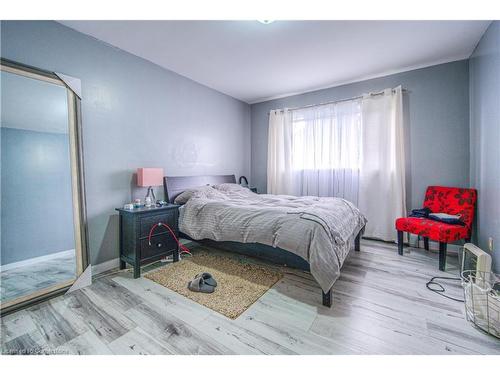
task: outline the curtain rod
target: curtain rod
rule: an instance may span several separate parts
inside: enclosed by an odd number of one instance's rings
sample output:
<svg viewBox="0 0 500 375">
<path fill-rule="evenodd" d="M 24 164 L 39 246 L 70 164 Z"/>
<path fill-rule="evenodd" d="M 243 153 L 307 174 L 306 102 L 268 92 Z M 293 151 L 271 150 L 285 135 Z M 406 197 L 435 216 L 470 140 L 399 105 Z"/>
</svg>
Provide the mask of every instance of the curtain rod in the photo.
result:
<svg viewBox="0 0 500 375">
<path fill-rule="evenodd" d="M 301 109 L 332 104 L 348 101 L 359 99 L 363 98 L 366 95 L 359 95 L 354 97 L 330 101 L 317 104 L 313 104 L 295 107 L 290 108 L 286 108 L 286 109 L 291 111 Z M 380 92 L 369 93 L 370 96 L 374 96 L 383 95 L 385 91 L 378 91 Z M 268 115 L 273 111 L 279 111 L 283 112 L 285 110 L 283 109 L 277 109 L 273 110 L 269 110 Z M 406 89 L 402 89 L 402 93 L 407 93 L 410 92 Z M 392 92 L 395 92 L 395 89 L 392 89 Z"/>
</svg>

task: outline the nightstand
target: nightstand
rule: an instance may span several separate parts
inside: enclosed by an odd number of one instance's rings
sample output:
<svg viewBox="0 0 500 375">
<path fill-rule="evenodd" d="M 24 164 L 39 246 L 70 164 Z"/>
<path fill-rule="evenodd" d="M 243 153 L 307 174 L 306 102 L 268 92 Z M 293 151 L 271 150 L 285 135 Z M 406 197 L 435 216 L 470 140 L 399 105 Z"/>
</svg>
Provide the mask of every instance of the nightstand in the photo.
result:
<svg viewBox="0 0 500 375">
<path fill-rule="evenodd" d="M 149 236 L 151 230 L 155 224 L 162 223 L 167 224 L 178 238 L 178 205 L 169 204 L 165 206 L 148 208 L 144 207 L 128 210 L 120 208 L 115 209 L 119 212 L 120 225 L 119 234 L 120 260 L 120 269 L 125 269 L 127 263 L 134 267 L 134 278 L 140 278 L 140 266 L 159 260 L 172 254 L 174 263 L 179 260 L 179 251 L 177 243 L 165 226 L 156 226 L 151 235 L 151 242 L 149 242 Z"/>
</svg>

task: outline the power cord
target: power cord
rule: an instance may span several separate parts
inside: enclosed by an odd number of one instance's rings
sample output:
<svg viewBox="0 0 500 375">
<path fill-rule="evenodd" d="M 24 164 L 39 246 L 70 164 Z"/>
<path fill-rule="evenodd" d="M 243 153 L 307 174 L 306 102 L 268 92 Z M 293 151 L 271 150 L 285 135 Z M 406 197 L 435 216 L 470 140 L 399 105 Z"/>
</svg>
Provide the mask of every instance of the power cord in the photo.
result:
<svg viewBox="0 0 500 375">
<path fill-rule="evenodd" d="M 446 289 L 439 283 L 433 280 L 439 279 L 448 280 L 460 281 L 461 279 L 460 278 L 452 277 L 439 277 L 435 276 L 437 277 L 432 277 L 426 284 L 427 289 L 428 289 L 442 296 L 455 301 L 460 302 L 465 302 L 464 300 L 453 297 L 450 296 L 445 294 Z M 431 288 L 431 285 L 433 285 L 439 288 L 440 289 L 435 289 Z"/>
<path fill-rule="evenodd" d="M 161 222 L 154 224 L 151 228 L 149 233 L 148 240 L 149 246 L 151 246 L 151 239 L 154 231 L 158 228 L 162 226 L 166 228 L 170 233 L 173 238 L 177 244 L 179 248 L 179 255 L 184 254 L 186 254 L 192 256 L 192 255 L 189 249 L 185 246 L 181 244 L 179 240 L 170 226 L 165 223 Z"/>
</svg>

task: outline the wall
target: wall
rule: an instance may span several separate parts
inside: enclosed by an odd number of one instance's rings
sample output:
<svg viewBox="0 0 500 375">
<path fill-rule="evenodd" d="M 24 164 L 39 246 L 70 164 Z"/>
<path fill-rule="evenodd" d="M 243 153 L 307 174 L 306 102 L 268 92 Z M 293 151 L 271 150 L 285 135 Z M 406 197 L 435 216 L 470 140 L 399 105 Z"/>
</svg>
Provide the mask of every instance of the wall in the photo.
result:
<svg viewBox="0 0 500 375">
<path fill-rule="evenodd" d="M 478 188 L 477 228 L 477 238 L 479 246 L 484 250 L 488 250 L 488 238 L 492 237 L 494 241 L 494 250 L 493 254 L 495 271 L 500 272 L 500 138 L 500 21 L 494 21 L 489 27 L 480 41 L 470 59 L 470 121 L 471 177 L 472 185 Z"/>
<path fill-rule="evenodd" d="M 1 21 L 1 57 L 80 78 L 83 92 L 82 110 L 85 166 L 91 262 L 95 264 L 116 258 L 118 254 L 118 221 L 114 209 L 137 197 L 144 197 L 145 189 L 136 190 L 133 174 L 137 167 L 163 167 L 167 175 L 225 174 L 248 175 L 250 171 L 250 107 L 246 104 L 151 63 L 54 22 Z M 155 190 L 162 197 L 162 187 Z"/>
<path fill-rule="evenodd" d="M 1 242 L 1 261 L 2 265 L 75 248 L 74 241 L 69 145 L 68 135 L 16 129 L 0 127 L 2 166 L 1 170 L 2 192 L 1 199 L 2 213 L 1 229 L 2 235 Z"/>
<path fill-rule="evenodd" d="M 469 186 L 469 105 L 468 60 L 463 60 L 355 83 L 259 103 L 251 106 L 251 135 L 252 185 L 256 186 L 261 192 L 266 190 L 268 110 L 306 105 L 353 97 L 366 93 L 400 85 L 409 91 L 404 97 L 404 108 L 406 113 L 407 191 L 407 209 L 421 207 L 426 187 L 432 184 L 465 187 Z"/>
</svg>

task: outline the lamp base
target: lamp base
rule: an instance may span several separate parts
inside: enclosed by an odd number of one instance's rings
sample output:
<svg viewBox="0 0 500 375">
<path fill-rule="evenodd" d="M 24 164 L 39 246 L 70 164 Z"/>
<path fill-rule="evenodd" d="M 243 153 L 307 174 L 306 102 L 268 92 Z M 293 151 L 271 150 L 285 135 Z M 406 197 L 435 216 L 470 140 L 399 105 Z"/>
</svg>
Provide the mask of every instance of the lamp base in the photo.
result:
<svg viewBox="0 0 500 375">
<path fill-rule="evenodd" d="M 148 207 L 152 207 L 156 205 L 156 198 L 152 186 L 149 186 L 148 189 L 147 194 L 145 198 L 145 206 Z"/>
</svg>

